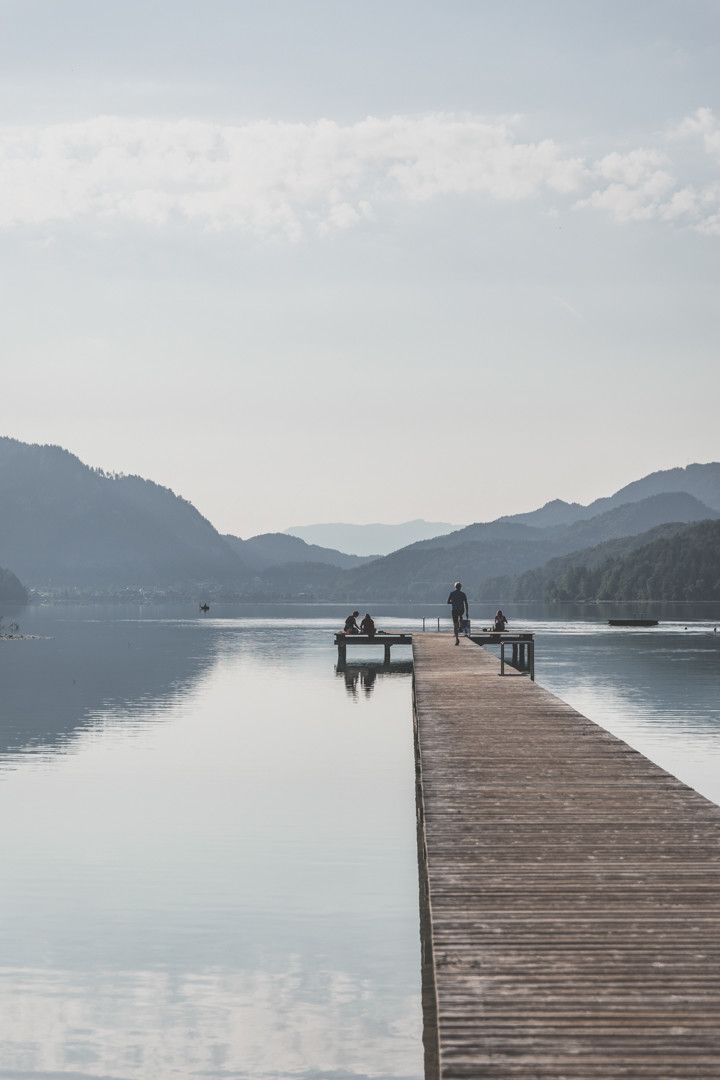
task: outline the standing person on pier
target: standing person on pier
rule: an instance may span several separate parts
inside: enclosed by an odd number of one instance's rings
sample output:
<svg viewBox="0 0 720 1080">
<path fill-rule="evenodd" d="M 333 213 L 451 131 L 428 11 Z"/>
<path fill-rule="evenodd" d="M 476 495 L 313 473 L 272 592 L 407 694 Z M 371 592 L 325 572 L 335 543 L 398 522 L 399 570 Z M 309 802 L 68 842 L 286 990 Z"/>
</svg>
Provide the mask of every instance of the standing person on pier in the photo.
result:
<svg viewBox="0 0 720 1080">
<path fill-rule="evenodd" d="M 469 607 L 466 594 L 462 590 L 462 585 L 459 581 L 455 583 L 454 589 L 449 595 L 447 603 L 451 605 L 454 632 L 455 636 L 455 644 L 459 646 L 459 635 L 462 628 L 462 621 L 465 617 L 469 618 Z"/>
</svg>

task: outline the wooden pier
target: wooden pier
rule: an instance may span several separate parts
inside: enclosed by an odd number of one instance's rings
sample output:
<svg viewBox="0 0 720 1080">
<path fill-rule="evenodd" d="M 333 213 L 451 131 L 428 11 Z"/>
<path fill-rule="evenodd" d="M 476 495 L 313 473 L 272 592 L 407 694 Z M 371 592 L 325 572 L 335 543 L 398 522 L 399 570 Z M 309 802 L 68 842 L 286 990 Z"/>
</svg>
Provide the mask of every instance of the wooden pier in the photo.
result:
<svg viewBox="0 0 720 1080">
<path fill-rule="evenodd" d="M 485 630 L 469 633 L 469 639 L 479 645 L 499 645 L 501 650 L 501 675 L 506 664 L 528 675 L 534 680 L 534 632 L 498 632 Z M 396 645 L 412 646 L 414 636 L 409 633 L 381 631 L 372 636 L 364 634 L 347 634 L 341 631 L 335 634 L 334 642 L 338 650 L 338 668 L 344 667 L 347 662 L 347 646 L 363 647 L 378 646 L 384 647 L 384 663 L 389 664 L 391 660 L 391 646 Z M 512 649 L 512 659 L 506 659 L 505 649 L 509 645 Z"/>
<path fill-rule="evenodd" d="M 384 647 L 384 663 L 389 664 L 391 659 L 391 646 L 397 645 L 411 646 L 413 641 L 412 635 L 403 633 L 379 633 L 371 636 L 364 634 L 347 634 L 340 632 L 335 635 L 334 643 L 338 649 L 338 667 L 346 665 L 347 646 L 361 646 L 365 647 L 380 646 Z"/>
<path fill-rule="evenodd" d="M 668 1080 L 720 1077 L 720 809 L 527 678 L 511 675 L 500 679 L 498 659 L 466 638 L 456 648 L 450 635 L 415 634 L 413 641 L 421 880 L 426 1068 L 427 1080 L 535 1079 L 610 1080 L 617 1077 Z"/>
</svg>

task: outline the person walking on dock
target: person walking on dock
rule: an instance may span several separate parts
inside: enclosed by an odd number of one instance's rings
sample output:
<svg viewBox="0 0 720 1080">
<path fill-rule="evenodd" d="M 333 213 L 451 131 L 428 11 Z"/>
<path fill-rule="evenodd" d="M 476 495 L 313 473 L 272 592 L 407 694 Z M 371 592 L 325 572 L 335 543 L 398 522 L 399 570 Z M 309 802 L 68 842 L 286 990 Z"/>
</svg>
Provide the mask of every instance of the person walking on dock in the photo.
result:
<svg viewBox="0 0 720 1080">
<path fill-rule="evenodd" d="M 459 581 L 455 583 L 454 590 L 450 593 L 447 603 L 451 605 L 454 632 L 455 636 L 455 644 L 459 646 L 459 635 L 462 628 L 462 623 L 464 618 L 469 618 L 469 607 L 466 594 L 462 590 L 462 585 Z"/>
</svg>

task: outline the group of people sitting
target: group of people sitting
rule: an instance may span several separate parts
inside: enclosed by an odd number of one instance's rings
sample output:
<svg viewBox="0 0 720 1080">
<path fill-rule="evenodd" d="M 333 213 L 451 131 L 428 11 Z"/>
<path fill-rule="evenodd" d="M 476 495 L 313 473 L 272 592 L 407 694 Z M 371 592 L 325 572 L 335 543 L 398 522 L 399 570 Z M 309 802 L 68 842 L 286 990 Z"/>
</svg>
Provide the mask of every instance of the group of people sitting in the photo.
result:
<svg viewBox="0 0 720 1080">
<path fill-rule="evenodd" d="M 355 610 L 346 618 L 344 626 L 344 634 L 349 635 L 363 634 L 371 637 L 375 636 L 376 630 L 375 623 L 370 614 L 367 612 L 358 626 L 357 620 L 359 616 L 359 611 Z"/>
</svg>

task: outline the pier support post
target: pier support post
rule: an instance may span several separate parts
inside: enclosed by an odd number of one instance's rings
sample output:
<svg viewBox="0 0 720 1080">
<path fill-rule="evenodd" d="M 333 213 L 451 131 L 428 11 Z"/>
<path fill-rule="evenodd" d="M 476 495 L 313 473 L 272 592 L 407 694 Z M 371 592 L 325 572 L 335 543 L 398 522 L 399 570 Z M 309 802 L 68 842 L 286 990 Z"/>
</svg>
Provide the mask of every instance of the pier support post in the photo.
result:
<svg viewBox="0 0 720 1080">
<path fill-rule="evenodd" d="M 389 665 L 391 658 L 391 646 L 385 642 L 384 647 L 384 663 Z"/>
</svg>

